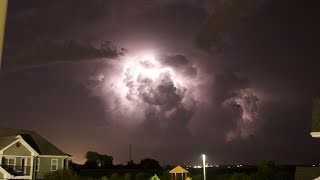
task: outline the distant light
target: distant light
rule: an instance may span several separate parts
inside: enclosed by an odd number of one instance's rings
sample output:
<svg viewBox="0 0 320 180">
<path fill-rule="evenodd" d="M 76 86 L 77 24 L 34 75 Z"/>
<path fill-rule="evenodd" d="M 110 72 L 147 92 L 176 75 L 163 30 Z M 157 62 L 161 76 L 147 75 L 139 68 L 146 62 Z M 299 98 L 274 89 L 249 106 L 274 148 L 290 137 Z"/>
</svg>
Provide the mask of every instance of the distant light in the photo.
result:
<svg viewBox="0 0 320 180">
<path fill-rule="evenodd" d="M 315 167 L 315 165 L 312 166 Z"/>
</svg>

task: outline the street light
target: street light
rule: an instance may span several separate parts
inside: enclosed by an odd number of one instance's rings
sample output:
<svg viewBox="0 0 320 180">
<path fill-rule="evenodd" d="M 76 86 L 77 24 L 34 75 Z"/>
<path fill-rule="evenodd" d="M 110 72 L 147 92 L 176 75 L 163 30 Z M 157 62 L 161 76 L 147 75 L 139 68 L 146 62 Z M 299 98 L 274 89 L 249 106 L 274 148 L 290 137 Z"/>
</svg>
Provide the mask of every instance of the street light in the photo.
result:
<svg viewBox="0 0 320 180">
<path fill-rule="evenodd" d="M 205 164 L 206 155 L 204 154 L 202 154 L 203 164 L 203 176 L 204 180 L 206 180 L 206 173 L 205 166 L 206 162 Z"/>
</svg>

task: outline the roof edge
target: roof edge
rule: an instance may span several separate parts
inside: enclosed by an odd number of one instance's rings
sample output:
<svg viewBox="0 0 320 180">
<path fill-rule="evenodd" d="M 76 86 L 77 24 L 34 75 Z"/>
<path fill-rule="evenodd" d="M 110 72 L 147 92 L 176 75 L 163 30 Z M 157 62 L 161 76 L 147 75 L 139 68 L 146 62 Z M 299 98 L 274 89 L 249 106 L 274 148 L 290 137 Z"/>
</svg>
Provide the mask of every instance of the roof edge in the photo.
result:
<svg viewBox="0 0 320 180">
<path fill-rule="evenodd" d="M 311 132 L 310 135 L 314 138 L 320 138 L 320 132 Z"/>
</svg>

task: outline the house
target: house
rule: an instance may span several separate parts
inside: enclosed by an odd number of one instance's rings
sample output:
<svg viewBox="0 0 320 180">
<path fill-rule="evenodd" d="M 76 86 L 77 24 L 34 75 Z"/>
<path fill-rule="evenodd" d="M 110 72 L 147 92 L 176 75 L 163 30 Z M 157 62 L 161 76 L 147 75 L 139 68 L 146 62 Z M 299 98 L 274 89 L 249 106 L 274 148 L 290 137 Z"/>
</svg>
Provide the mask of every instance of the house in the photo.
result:
<svg viewBox="0 0 320 180">
<path fill-rule="evenodd" d="M 313 167 L 308 167 L 298 166 L 297 168 L 296 166 L 295 179 L 296 180 L 303 180 L 307 179 L 320 180 L 320 167 L 312 166 Z M 312 120 L 312 125 L 310 135 L 314 138 L 320 138 L 320 98 L 313 100 Z"/>
<path fill-rule="evenodd" d="M 15 179 L 31 180 L 38 179 L 42 179 L 46 173 L 55 171 L 61 169 L 68 169 L 69 159 L 70 161 L 71 156 L 67 154 L 62 151 L 45 139 L 36 133 L 32 131 L 4 128 L 0 128 L 0 180 Z"/>
<path fill-rule="evenodd" d="M 311 166 L 312 167 L 308 166 L 298 166 L 296 167 L 295 176 L 295 180 L 320 180 L 320 167 L 316 166 L 315 167 Z"/>
<path fill-rule="evenodd" d="M 310 133 L 312 137 L 316 138 L 320 138 L 320 99 L 315 99 L 313 102 L 312 119 L 312 124 L 311 133 Z"/>
</svg>

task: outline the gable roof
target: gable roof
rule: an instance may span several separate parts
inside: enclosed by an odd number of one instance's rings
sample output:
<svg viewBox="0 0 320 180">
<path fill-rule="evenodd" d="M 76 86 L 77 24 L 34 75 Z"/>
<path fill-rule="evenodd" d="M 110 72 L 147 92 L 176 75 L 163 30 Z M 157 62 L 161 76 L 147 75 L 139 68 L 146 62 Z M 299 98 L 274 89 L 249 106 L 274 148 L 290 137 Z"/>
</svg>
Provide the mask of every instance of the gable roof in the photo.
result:
<svg viewBox="0 0 320 180">
<path fill-rule="evenodd" d="M 170 171 L 168 172 L 171 173 L 189 173 L 189 171 L 180 166 L 178 166 L 176 167 Z"/>
<path fill-rule="evenodd" d="M 41 155 L 66 156 L 70 156 L 62 151 L 45 139 L 38 134 L 32 131 L 16 129 L 6 128 L 0 128 L 0 149 L 5 147 L 14 141 L 16 136 L 19 135 L 36 151 Z"/>
<path fill-rule="evenodd" d="M 4 177 L 5 178 L 9 178 L 10 179 L 14 176 L 10 174 L 4 169 L 0 166 L 0 173 L 2 173 Z"/>
</svg>

